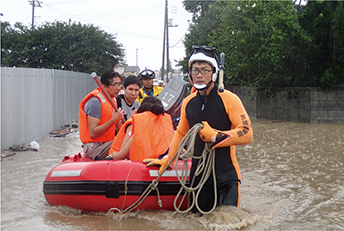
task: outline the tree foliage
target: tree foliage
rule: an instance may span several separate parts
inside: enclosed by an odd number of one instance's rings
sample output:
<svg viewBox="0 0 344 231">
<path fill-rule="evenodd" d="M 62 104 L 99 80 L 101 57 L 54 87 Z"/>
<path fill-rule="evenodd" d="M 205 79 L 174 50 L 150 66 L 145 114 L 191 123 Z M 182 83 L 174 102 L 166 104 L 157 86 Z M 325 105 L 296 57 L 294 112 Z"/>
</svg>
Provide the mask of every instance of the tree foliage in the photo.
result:
<svg viewBox="0 0 344 231">
<path fill-rule="evenodd" d="M 123 61 L 124 51 L 121 44 L 117 42 L 115 36 L 105 32 L 92 25 L 82 25 L 79 23 L 53 22 L 55 23 L 47 23 L 37 28 L 28 28 L 17 22 L 13 28 L 7 23 L 2 23 L 1 28 L 2 32 L 1 37 L 2 41 L 1 60 L 3 66 L 9 66 L 58 69 L 71 70 L 88 73 L 95 71 L 101 74 L 105 70 L 111 68 L 120 61 Z"/>
<path fill-rule="evenodd" d="M 213 11 L 217 9 L 212 8 L 212 2 L 204 1 L 198 0 L 200 1 L 184 1 L 184 6 L 186 10 L 192 14 L 192 22 L 189 28 L 189 33 L 186 34 L 183 42 L 186 48 L 186 54 L 190 54 L 192 50 L 192 45 L 201 45 L 210 43 L 209 37 L 213 33 L 213 29 L 216 27 L 219 22 L 216 16 L 218 12 Z M 183 67 L 183 72 L 187 72 L 187 65 L 188 57 L 184 58 L 186 59 L 180 61 L 179 65 Z"/>
<path fill-rule="evenodd" d="M 223 9 L 223 13 L 220 25 L 213 36 L 212 45 L 222 48 L 227 55 L 226 65 L 228 70 L 227 74 L 228 78 L 227 83 L 237 85 L 246 85 L 253 86 L 259 89 L 269 90 L 274 87 L 293 86 L 304 83 L 298 83 L 299 78 L 303 78 L 302 69 L 304 65 L 303 61 L 302 46 L 307 39 L 302 32 L 298 24 L 296 11 L 294 11 L 291 2 L 283 1 L 273 1 L 269 2 L 255 1 L 248 2 L 232 2 Z"/>
<path fill-rule="evenodd" d="M 300 15 L 299 21 L 301 26 L 308 35 L 312 38 L 312 42 L 308 46 L 307 64 L 309 68 L 309 75 L 313 76 L 318 85 L 325 87 L 336 87 L 344 79 L 343 70 L 344 65 L 343 57 L 344 47 L 343 49 L 344 33 L 344 19 L 343 2 L 337 1 L 309 1 Z"/>
<path fill-rule="evenodd" d="M 225 52 L 226 56 L 225 65 L 226 85 L 250 86 L 268 91 L 276 87 L 334 87 L 343 83 L 344 64 L 343 53 L 344 23 L 343 2 L 313 1 L 304 6 L 291 1 L 268 1 L 252 0 L 250 1 L 184 1 L 185 8 L 193 14 L 193 20 L 185 39 L 186 52 L 190 55 L 192 44 L 216 46 L 218 52 Z M 180 63 L 187 67 L 187 57 Z"/>
</svg>

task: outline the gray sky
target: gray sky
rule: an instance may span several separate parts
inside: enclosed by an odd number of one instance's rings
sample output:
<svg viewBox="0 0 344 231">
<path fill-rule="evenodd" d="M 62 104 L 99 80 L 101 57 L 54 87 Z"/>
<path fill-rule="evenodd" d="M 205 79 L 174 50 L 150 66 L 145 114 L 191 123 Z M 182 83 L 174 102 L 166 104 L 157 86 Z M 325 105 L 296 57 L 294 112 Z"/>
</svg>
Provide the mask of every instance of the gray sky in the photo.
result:
<svg viewBox="0 0 344 231">
<path fill-rule="evenodd" d="M 122 44 L 126 52 L 126 58 L 127 64 L 131 66 L 136 65 L 136 59 L 141 70 L 146 67 L 155 70 L 161 69 L 162 61 L 163 34 L 164 24 L 165 0 L 100 0 L 96 1 L 92 0 L 41 0 L 41 7 L 35 7 L 35 25 L 40 25 L 46 22 L 63 21 L 68 22 L 70 18 L 74 22 L 85 24 L 92 24 L 109 33 L 113 34 L 117 34 L 117 41 Z M 169 18 L 173 20 L 173 24 L 178 26 L 169 28 L 170 59 L 173 66 L 177 63 L 173 60 L 181 60 L 185 55 L 182 39 L 188 28 L 188 20 L 191 20 L 191 16 L 183 7 L 182 0 L 168 0 L 169 10 Z M 9 21 L 12 26 L 17 22 L 21 22 L 27 26 L 31 26 L 32 18 L 32 5 L 30 5 L 29 0 L 1 0 L 0 11 L 3 15 L 0 21 Z"/>
</svg>

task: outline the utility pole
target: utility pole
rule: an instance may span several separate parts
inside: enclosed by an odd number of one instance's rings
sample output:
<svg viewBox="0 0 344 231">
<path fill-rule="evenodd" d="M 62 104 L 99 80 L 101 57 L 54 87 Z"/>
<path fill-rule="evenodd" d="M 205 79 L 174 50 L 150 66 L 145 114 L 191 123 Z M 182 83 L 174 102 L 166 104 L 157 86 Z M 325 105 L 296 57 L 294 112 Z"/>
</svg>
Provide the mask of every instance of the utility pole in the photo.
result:
<svg viewBox="0 0 344 231">
<path fill-rule="evenodd" d="M 32 28 L 34 28 L 34 17 L 35 19 L 34 12 L 34 8 L 37 7 L 41 7 L 41 3 L 43 2 L 36 0 L 30 0 L 32 1 L 28 1 L 31 6 L 32 4 Z"/>
<path fill-rule="evenodd" d="M 166 0 L 165 3 L 165 13 L 164 28 L 163 43 L 163 47 L 162 64 L 162 73 L 161 80 L 165 81 L 164 80 L 164 68 L 165 52 L 166 36 L 166 32 L 168 29 L 168 21 L 167 23 L 168 17 L 168 0 Z"/>
<path fill-rule="evenodd" d="M 168 0 L 166 0 L 165 3 L 165 18 L 164 27 L 163 46 L 162 67 L 162 80 L 164 80 L 165 55 L 165 44 L 166 46 L 166 61 L 167 69 L 166 67 L 167 75 L 167 82 L 169 81 L 168 76 L 170 71 L 169 69 L 170 65 L 169 60 L 169 27 L 177 27 L 178 25 L 179 24 L 174 25 L 173 23 L 173 19 L 168 19 Z"/>
<path fill-rule="evenodd" d="M 169 71 L 170 73 L 169 66 L 169 23 L 167 23 L 167 29 L 166 34 L 167 40 L 166 38 L 167 48 L 167 58 L 166 56 L 167 61 L 166 62 L 167 66 L 166 70 L 167 74 L 166 72 L 167 76 L 167 82 L 169 82 Z"/>
</svg>

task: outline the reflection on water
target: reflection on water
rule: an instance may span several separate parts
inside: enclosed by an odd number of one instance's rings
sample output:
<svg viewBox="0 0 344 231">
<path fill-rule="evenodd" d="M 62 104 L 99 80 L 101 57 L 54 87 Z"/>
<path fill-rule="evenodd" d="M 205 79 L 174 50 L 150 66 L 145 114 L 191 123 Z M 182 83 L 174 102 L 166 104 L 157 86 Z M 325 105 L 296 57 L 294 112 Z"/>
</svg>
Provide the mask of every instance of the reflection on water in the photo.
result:
<svg viewBox="0 0 344 231">
<path fill-rule="evenodd" d="M 47 137 L 37 141 L 41 147 L 39 152 L 20 152 L 1 163 L 1 230 L 27 229 L 44 230 L 50 229 L 57 230 L 147 230 L 228 230 L 239 229 L 246 230 L 327 229 L 344 229 L 342 210 L 344 206 L 344 176 L 343 172 L 344 154 L 344 124 L 311 124 L 258 120 L 253 119 L 254 139 L 253 144 L 237 147 L 237 158 L 241 168 L 242 175 L 241 198 L 241 207 L 237 208 L 224 206 L 218 207 L 214 213 L 202 217 L 192 214 L 180 214 L 170 211 L 137 211 L 126 214 L 112 213 L 85 213 L 78 210 L 60 206 L 52 207 L 48 205 L 42 192 L 43 181 L 50 169 L 59 163 L 65 155 L 69 155 L 81 150 L 77 132 L 73 133 L 64 138 L 53 138 Z"/>
</svg>

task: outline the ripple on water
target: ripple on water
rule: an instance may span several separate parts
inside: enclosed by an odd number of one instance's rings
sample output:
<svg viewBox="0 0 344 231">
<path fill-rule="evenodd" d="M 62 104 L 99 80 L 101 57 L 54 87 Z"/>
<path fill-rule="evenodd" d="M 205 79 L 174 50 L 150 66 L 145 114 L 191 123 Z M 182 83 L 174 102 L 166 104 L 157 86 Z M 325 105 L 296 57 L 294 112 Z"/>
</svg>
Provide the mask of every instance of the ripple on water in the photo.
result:
<svg viewBox="0 0 344 231">
<path fill-rule="evenodd" d="M 231 206 L 221 206 L 216 208 L 214 212 L 210 214 L 202 216 L 190 213 L 182 214 L 170 211 L 137 211 L 124 214 L 117 213 L 113 214 L 113 219 L 119 221 L 124 222 L 130 220 L 137 222 L 139 220 L 144 220 L 146 224 L 151 224 L 151 229 L 156 230 L 167 230 L 165 229 L 174 230 L 234 230 L 243 228 L 254 224 L 259 220 L 258 216 L 253 216 L 248 212 L 243 209 Z"/>
</svg>

